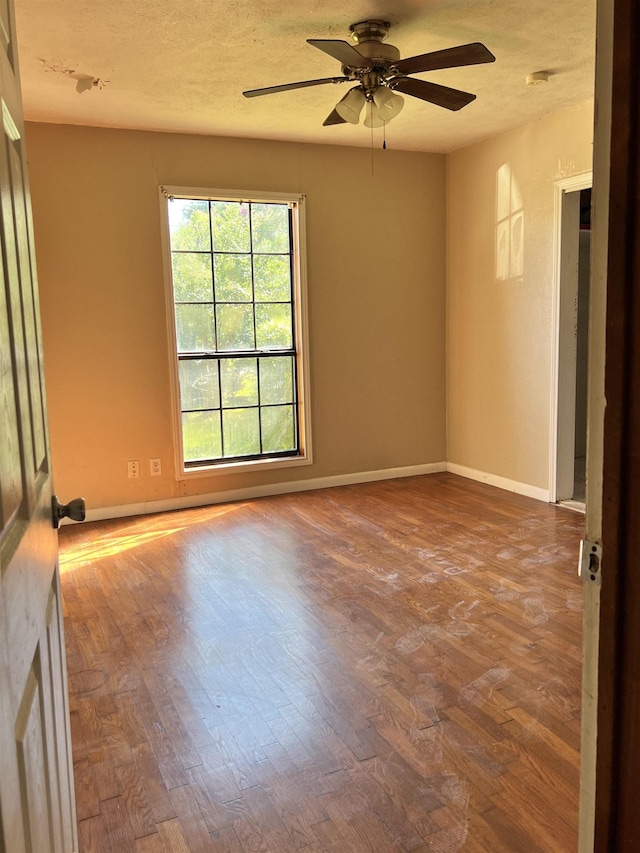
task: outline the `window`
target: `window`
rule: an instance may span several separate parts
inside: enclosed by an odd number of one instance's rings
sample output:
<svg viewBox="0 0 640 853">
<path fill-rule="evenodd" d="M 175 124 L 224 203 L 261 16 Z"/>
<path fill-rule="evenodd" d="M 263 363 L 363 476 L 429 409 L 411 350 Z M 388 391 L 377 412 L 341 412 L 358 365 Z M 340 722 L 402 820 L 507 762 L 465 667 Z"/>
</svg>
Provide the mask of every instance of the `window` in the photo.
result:
<svg viewBox="0 0 640 853">
<path fill-rule="evenodd" d="M 229 465 L 268 464 L 308 461 L 306 360 L 304 356 L 305 331 L 302 277 L 302 201 L 301 197 L 249 195 L 241 198 L 234 193 L 163 188 L 163 203 L 167 214 L 170 293 L 170 313 L 173 320 L 175 409 L 181 473 L 228 469 Z"/>
</svg>

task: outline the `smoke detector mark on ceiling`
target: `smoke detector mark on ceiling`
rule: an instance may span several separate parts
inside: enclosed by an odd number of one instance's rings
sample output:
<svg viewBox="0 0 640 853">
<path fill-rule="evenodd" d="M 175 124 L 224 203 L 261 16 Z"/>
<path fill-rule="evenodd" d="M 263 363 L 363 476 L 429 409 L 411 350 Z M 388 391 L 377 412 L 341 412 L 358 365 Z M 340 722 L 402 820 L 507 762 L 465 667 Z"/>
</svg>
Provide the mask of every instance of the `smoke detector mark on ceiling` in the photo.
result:
<svg viewBox="0 0 640 853">
<path fill-rule="evenodd" d="M 46 72 L 52 72 L 62 74 L 76 80 L 76 91 L 80 94 L 93 88 L 103 89 L 110 81 L 74 70 L 76 69 L 67 67 L 64 63 L 56 61 L 47 62 L 45 59 L 39 59 L 42 69 Z"/>
<path fill-rule="evenodd" d="M 526 76 L 525 81 L 527 86 L 532 86 L 537 85 L 548 82 L 550 76 L 550 72 L 545 70 L 531 73 Z"/>
</svg>

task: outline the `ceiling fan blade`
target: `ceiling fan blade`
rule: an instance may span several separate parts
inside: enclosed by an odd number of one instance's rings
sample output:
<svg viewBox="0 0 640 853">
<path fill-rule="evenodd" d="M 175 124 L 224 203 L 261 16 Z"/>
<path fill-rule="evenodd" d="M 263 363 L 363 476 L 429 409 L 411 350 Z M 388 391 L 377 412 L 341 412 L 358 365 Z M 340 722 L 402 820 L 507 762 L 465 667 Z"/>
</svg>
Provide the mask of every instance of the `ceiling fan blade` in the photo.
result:
<svg viewBox="0 0 640 853">
<path fill-rule="evenodd" d="M 407 77 L 393 78 L 389 83 L 391 89 L 429 102 L 453 111 L 459 110 L 475 99 L 476 95 L 459 90 L 428 82 Z"/>
<path fill-rule="evenodd" d="M 322 126 L 327 126 L 336 125 L 342 123 L 346 123 L 346 120 L 339 115 L 335 108 L 324 121 Z"/>
<path fill-rule="evenodd" d="M 313 46 L 323 51 L 339 61 L 343 65 L 361 68 L 368 67 L 370 62 L 363 56 L 348 42 L 343 40 L 321 39 L 307 39 L 307 42 Z"/>
<path fill-rule="evenodd" d="M 270 87 L 248 90 L 242 93 L 245 97 L 250 98 L 275 93 L 325 84 L 332 83 L 339 83 L 347 81 L 350 78 L 343 76 L 338 77 L 333 77 L 311 80 L 297 82 Z"/>
<path fill-rule="evenodd" d="M 477 42 L 398 60 L 394 65 L 402 74 L 412 74 L 441 69 L 487 63 L 495 61 L 495 56 L 482 44 Z"/>
</svg>

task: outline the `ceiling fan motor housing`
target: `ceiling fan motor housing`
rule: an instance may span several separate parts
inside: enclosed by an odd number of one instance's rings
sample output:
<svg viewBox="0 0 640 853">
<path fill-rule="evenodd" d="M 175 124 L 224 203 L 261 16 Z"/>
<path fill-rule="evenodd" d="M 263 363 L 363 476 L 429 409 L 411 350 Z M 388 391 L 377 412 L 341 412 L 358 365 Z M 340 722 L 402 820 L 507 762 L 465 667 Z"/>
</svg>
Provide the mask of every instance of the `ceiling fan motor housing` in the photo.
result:
<svg viewBox="0 0 640 853">
<path fill-rule="evenodd" d="M 372 68 L 386 71 L 392 64 L 400 59 L 400 51 L 394 45 L 382 43 L 386 39 L 390 25 L 388 22 L 376 20 L 367 20 L 350 26 L 353 41 L 357 44 L 357 52 L 364 57 Z M 345 66 L 344 71 L 348 76 L 353 66 Z"/>
<path fill-rule="evenodd" d="M 400 59 L 400 51 L 394 46 L 390 44 L 384 44 L 375 40 L 366 40 L 358 43 L 357 47 L 357 51 L 373 65 L 378 62 L 385 67 Z"/>
</svg>

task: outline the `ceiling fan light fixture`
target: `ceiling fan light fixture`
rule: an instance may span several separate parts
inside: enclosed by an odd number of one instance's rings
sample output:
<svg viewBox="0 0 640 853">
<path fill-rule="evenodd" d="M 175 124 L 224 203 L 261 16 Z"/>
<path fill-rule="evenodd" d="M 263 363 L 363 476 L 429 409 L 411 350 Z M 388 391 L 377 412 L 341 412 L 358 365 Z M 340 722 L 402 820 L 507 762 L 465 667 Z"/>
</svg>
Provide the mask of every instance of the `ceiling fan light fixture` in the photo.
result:
<svg viewBox="0 0 640 853">
<path fill-rule="evenodd" d="M 390 89 L 384 86 L 379 86 L 375 91 L 373 95 L 373 101 L 378 111 L 380 119 L 384 122 L 388 122 L 399 114 L 404 105 L 404 100 L 400 95 L 396 94 Z"/>
<path fill-rule="evenodd" d="M 335 109 L 339 116 L 347 122 L 354 124 L 358 124 L 361 112 L 366 100 L 365 93 L 358 87 L 350 90 L 338 103 Z"/>
<path fill-rule="evenodd" d="M 381 118 L 379 110 L 374 101 L 370 101 L 367 105 L 366 114 L 364 125 L 370 128 L 375 128 L 382 127 L 385 123 L 384 119 Z"/>
</svg>

